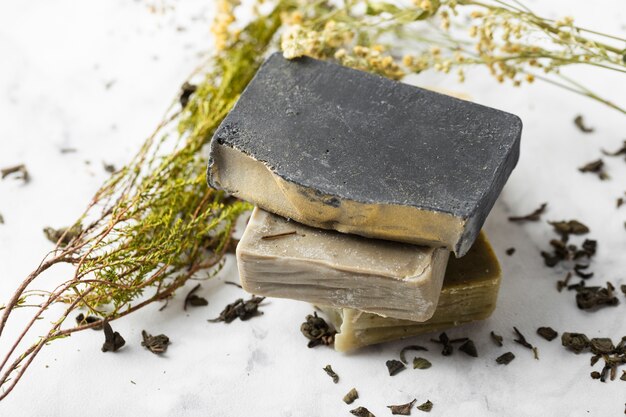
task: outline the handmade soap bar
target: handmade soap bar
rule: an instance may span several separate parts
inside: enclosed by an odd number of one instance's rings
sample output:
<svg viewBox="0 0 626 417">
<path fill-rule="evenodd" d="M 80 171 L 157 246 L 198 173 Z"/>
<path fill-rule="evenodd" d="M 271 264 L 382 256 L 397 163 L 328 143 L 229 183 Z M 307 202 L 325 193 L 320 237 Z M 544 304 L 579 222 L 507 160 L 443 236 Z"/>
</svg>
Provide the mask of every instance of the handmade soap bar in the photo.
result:
<svg viewBox="0 0 626 417">
<path fill-rule="evenodd" d="M 365 346 L 441 330 L 489 317 L 495 307 L 501 275 L 501 270 L 497 259 L 484 233 L 481 233 L 473 246 L 465 257 L 459 259 L 451 257 L 449 260 L 442 291 L 437 308 L 432 318 L 425 322 L 415 322 L 382 317 L 352 309 L 318 306 L 328 317 L 339 333 L 335 337 L 335 349 L 339 351 L 349 351 Z"/>
<path fill-rule="evenodd" d="M 384 239 L 433 246 L 444 246 L 461 256 L 465 254 L 475 239 L 510 173 L 518 161 L 521 124 L 519 118 L 511 114 L 334 64 L 305 57 L 290 61 L 275 53 L 263 65 L 217 130 L 211 143 L 208 177 L 211 186 L 225 190 L 266 210 L 311 226 Z"/>
<path fill-rule="evenodd" d="M 425 321 L 433 315 L 438 302 L 449 254 L 448 249 L 425 247 L 368 238 L 308 227 L 256 208 L 237 247 L 237 260 L 242 285 L 245 290 L 253 294 L 306 301 L 317 304 L 354 308 L 385 316 L 417 321 Z"/>
</svg>

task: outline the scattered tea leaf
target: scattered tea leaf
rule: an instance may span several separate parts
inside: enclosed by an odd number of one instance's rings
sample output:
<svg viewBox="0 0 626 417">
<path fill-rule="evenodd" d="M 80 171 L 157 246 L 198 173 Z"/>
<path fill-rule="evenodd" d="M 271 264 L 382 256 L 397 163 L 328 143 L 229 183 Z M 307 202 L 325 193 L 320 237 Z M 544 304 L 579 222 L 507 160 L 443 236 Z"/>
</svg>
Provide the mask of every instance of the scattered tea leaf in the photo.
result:
<svg viewBox="0 0 626 417">
<path fill-rule="evenodd" d="M 497 346 L 502 347 L 503 345 L 503 337 L 497 334 L 493 331 L 491 331 L 490 334 L 491 338 Z"/>
<path fill-rule="evenodd" d="M 357 390 L 354 388 L 353 388 L 343 397 L 343 401 L 347 404 L 350 404 L 354 402 L 355 400 L 359 398 Z"/>
<path fill-rule="evenodd" d="M 339 379 L 339 377 L 334 371 L 331 366 L 332 365 L 326 365 L 323 369 L 326 373 L 329 377 L 330 376 L 335 384 L 338 383 Z"/>
<path fill-rule="evenodd" d="M 582 271 L 586 270 L 589 266 L 590 265 L 576 264 L 574 267 L 574 273 L 579 277 L 583 279 L 587 279 L 592 278 L 594 274 L 595 273 L 591 272 L 587 273 Z"/>
<path fill-rule="evenodd" d="M 577 115 L 574 120 L 574 123 L 579 130 L 584 133 L 590 133 L 594 131 L 594 128 L 589 127 L 585 125 L 582 115 Z"/>
<path fill-rule="evenodd" d="M 415 357 L 413 360 L 413 368 L 416 369 L 427 369 L 431 367 L 432 366 L 431 362 L 424 358 L 420 357 Z"/>
<path fill-rule="evenodd" d="M 521 216 L 512 216 L 508 218 L 509 221 L 516 222 L 535 221 L 539 221 L 543 213 L 545 213 L 547 207 L 547 203 L 542 203 L 539 208 L 538 208 L 529 214 Z"/>
<path fill-rule="evenodd" d="M 192 94 L 197 90 L 197 86 L 186 82 L 181 86 L 181 92 L 179 100 L 180 103 L 182 108 L 184 109 L 187 105 Z"/>
<path fill-rule="evenodd" d="M 453 352 L 453 347 L 450 340 L 445 332 L 443 332 L 439 335 L 439 339 L 431 339 L 432 342 L 441 344 L 443 348 L 442 349 L 442 355 L 446 356 L 450 356 Z"/>
<path fill-rule="evenodd" d="M 431 411 L 433 407 L 433 403 L 429 400 L 426 401 L 426 402 L 422 404 L 417 407 L 418 410 L 426 412 L 430 412 Z"/>
<path fill-rule="evenodd" d="M 620 378 L 620 380 L 625 381 L 626 381 L 626 370 L 624 370 L 623 369 L 622 374 Z"/>
<path fill-rule="evenodd" d="M 616 202 L 616 207 L 619 208 L 623 205 L 625 201 L 623 197 L 619 197 Z"/>
<path fill-rule="evenodd" d="M 622 284 L 620 287 L 621 290 L 624 295 L 626 296 L 626 284 Z"/>
<path fill-rule="evenodd" d="M 604 155 L 609 156 L 614 156 L 625 155 L 626 157 L 626 140 L 624 140 L 621 148 L 617 149 L 617 150 L 612 152 L 604 151 L 605 150 L 602 151 Z"/>
<path fill-rule="evenodd" d="M 202 306 L 207 306 L 208 302 L 205 297 L 201 297 L 195 294 L 196 291 L 202 287 L 198 284 L 192 288 L 186 296 L 184 302 L 184 310 L 186 311 L 188 305 L 195 307 Z"/>
<path fill-rule="evenodd" d="M 63 147 L 59 149 L 60 153 L 63 154 L 73 153 L 77 152 L 77 150 L 76 148 L 68 147 Z"/>
<path fill-rule="evenodd" d="M 470 356 L 474 357 L 478 357 L 478 355 L 476 347 L 473 341 L 472 340 L 468 340 L 462 344 L 459 348 L 459 350 L 465 353 Z"/>
<path fill-rule="evenodd" d="M 508 248 L 505 252 L 508 256 L 510 256 L 514 254 L 516 250 L 514 247 L 510 247 L 512 248 Z"/>
<path fill-rule="evenodd" d="M 590 348 L 591 352 L 598 355 L 609 354 L 615 350 L 615 346 L 610 338 L 592 338 L 590 341 Z"/>
<path fill-rule="evenodd" d="M 258 308 L 260 304 L 266 297 L 257 297 L 253 295 L 250 299 L 244 302 L 243 299 L 238 299 L 234 302 L 227 305 L 218 318 L 207 320 L 210 322 L 221 322 L 230 323 L 237 318 L 243 321 L 263 314 Z"/>
<path fill-rule="evenodd" d="M 578 235 L 587 234 L 590 230 L 587 226 L 580 222 L 576 220 L 570 220 L 568 221 L 563 221 L 549 222 L 553 227 L 555 232 L 563 236 L 568 236 L 571 234 Z"/>
<path fill-rule="evenodd" d="M 2 180 L 9 176 L 14 175 L 15 179 L 22 180 L 24 184 L 30 182 L 30 175 L 25 165 L 23 163 L 18 165 L 12 166 L 0 169 L 0 175 Z"/>
<path fill-rule="evenodd" d="M 597 286 L 592 287 L 588 287 L 581 285 L 575 288 L 576 292 L 576 302 L 579 309 L 586 310 L 596 310 L 602 307 L 609 306 L 615 306 L 619 304 L 619 300 L 615 297 L 614 292 L 615 289 L 611 283 L 607 282 L 606 288 Z"/>
<path fill-rule="evenodd" d="M 578 168 L 580 172 L 585 173 L 593 173 L 597 175 L 601 180 L 605 180 L 610 178 L 604 169 L 604 163 L 602 159 L 598 159 L 590 162 L 581 167 Z"/>
<path fill-rule="evenodd" d="M 2 214 L 0 214 L 0 224 L 4 224 L 5 222 L 4 218 Z"/>
<path fill-rule="evenodd" d="M 507 365 L 512 361 L 515 359 L 515 355 L 511 352 L 507 352 L 495 359 L 498 364 Z"/>
<path fill-rule="evenodd" d="M 67 246 L 70 242 L 82 233 L 82 228 L 80 224 L 79 225 L 75 225 L 68 228 L 62 228 L 56 229 L 49 227 L 45 227 L 43 230 L 44 234 L 49 241 L 55 244 L 58 242 L 61 247 Z"/>
<path fill-rule="evenodd" d="M 313 315 L 307 315 L 306 320 L 301 326 L 300 329 L 303 335 L 309 340 L 308 347 L 312 348 L 319 345 L 330 345 L 334 343 L 334 337 L 337 332 L 330 328 L 330 327 L 323 318 L 319 317 L 315 311 Z"/>
<path fill-rule="evenodd" d="M 401 361 L 405 364 L 409 363 L 408 362 L 405 356 L 405 352 L 410 350 L 419 351 L 428 351 L 428 349 L 424 347 L 417 345 L 409 345 L 411 346 L 407 346 L 402 349 L 399 356 Z"/>
<path fill-rule="evenodd" d="M 170 343 L 169 337 L 163 334 L 161 334 L 154 336 L 151 335 L 144 330 L 142 330 L 142 339 L 141 345 L 145 347 L 150 351 L 155 354 L 165 353 Z"/>
<path fill-rule="evenodd" d="M 390 376 L 394 376 L 400 372 L 406 369 L 406 367 L 401 361 L 395 360 L 389 360 L 385 362 Z"/>
<path fill-rule="evenodd" d="M 394 415 L 410 415 L 411 413 L 411 409 L 417 400 L 415 399 L 410 402 L 405 404 L 399 405 L 390 405 L 386 407 L 392 411 L 390 412 Z"/>
<path fill-rule="evenodd" d="M 106 352 L 110 351 L 115 352 L 125 345 L 125 341 L 123 337 L 117 332 L 113 332 L 111 325 L 105 319 L 103 322 L 103 328 L 105 337 L 105 341 L 102 346 L 102 351 Z"/>
<path fill-rule="evenodd" d="M 537 334 L 538 334 L 542 337 L 548 341 L 551 341 L 555 339 L 558 335 L 558 334 L 555 330 L 550 327 L 539 327 L 537 330 Z"/>
<path fill-rule="evenodd" d="M 350 409 L 350 413 L 358 417 L 375 417 L 375 415 L 370 412 L 367 408 L 360 406 L 355 409 L 351 410 Z"/>
<path fill-rule="evenodd" d="M 534 346 L 528 342 L 523 334 L 515 327 L 513 327 L 515 334 L 516 332 L 517 337 L 514 341 L 519 344 L 529 349 L 533 350 Z"/>
<path fill-rule="evenodd" d="M 557 289 L 560 293 L 563 289 L 564 288 L 566 288 L 572 276 L 572 272 L 568 272 L 564 280 L 561 280 L 557 281 Z"/>
<path fill-rule="evenodd" d="M 104 162 L 103 163 L 103 168 L 105 171 L 106 172 L 112 174 L 116 172 L 117 170 L 115 166 L 115 165 Z"/>
<path fill-rule="evenodd" d="M 580 353 L 586 349 L 590 346 L 590 342 L 586 335 L 580 333 L 576 333 L 564 332 L 561 337 L 561 341 L 563 346 L 568 349 L 576 353 Z"/>
<path fill-rule="evenodd" d="M 82 326 L 88 324 L 98 323 L 102 321 L 103 320 L 98 317 L 94 316 L 86 316 L 85 317 L 83 313 L 79 313 L 75 318 L 77 325 Z M 102 323 L 91 328 L 94 330 L 102 330 L 103 326 L 102 327 Z"/>
</svg>

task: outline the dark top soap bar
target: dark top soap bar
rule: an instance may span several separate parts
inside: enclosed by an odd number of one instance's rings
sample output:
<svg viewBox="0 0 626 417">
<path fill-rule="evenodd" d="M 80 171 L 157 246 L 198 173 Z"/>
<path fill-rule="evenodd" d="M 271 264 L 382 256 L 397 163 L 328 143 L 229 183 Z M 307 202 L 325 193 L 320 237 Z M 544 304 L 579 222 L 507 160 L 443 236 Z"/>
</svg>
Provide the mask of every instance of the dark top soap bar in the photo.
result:
<svg viewBox="0 0 626 417">
<path fill-rule="evenodd" d="M 209 183 L 216 188 L 222 188 L 267 210 L 312 226 L 375 237 L 421 244 L 446 246 L 460 257 L 470 248 L 508 177 L 518 160 L 522 122 L 515 115 L 394 81 L 375 75 L 307 57 L 288 61 L 277 53 L 267 59 L 216 132 L 212 142 L 208 174 Z"/>
</svg>

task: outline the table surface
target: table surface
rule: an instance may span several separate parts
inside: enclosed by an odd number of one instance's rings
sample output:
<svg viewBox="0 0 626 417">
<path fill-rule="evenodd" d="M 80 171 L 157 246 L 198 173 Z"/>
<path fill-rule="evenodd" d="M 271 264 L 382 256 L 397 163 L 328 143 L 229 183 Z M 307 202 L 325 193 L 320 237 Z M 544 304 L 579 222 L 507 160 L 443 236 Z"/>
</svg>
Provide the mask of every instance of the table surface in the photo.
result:
<svg viewBox="0 0 626 417">
<path fill-rule="evenodd" d="M 577 167 L 601 156 L 601 149 L 617 149 L 625 138 L 626 117 L 599 104 L 542 82 L 517 88 L 496 84 L 482 68 L 469 71 L 466 84 L 458 84 L 450 77 L 428 74 L 409 79 L 412 83 L 466 92 L 476 101 L 520 115 L 524 123 L 521 160 L 486 222 L 486 230 L 502 263 L 503 278 L 498 305 L 491 319 L 448 331 L 451 337 L 470 336 L 476 343 L 480 358 L 473 359 L 459 352 L 444 358 L 427 336 L 367 348 L 352 354 L 340 354 L 324 347 L 308 349 L 298 327 L 312 307 L 302 302 L 273 299 L 263 304 L 264 315 L 246 322 L 210 324 L 205 320 L 217 316 L 227 302 L 245 294 L 222 281 L 238 279 L 232 258 L 217 279 L 204 283 L 200 292 L 211 304 L 184 312 L 180 293 L 162 312 L 156 304 L 116 322 L 114 326 L 128 342 L 117 354 L 101 353 L 102 334 L 86 331 L 46 347 L 11 395 L 0 404 L 0 415 L 79 416 L 208 416 L 347 416 L 353 407 L 362 404 L 378 416 L 391 415 L 385 405 L 430 399 L 435 404 L 430 416 L 602 416 L 623 414 L 626 391 L 621 380 L 604 383 L 590 379 L 589 354 L 574 355 L 563 350 L 558 339 L 550 343 L 536 336 L 536 327 L 547 325 L 561 331 L 583 332 L 592 337 L 626 335 L 625 298 L 619 293 L 620 305 L 589 313 L 576 308 L 573 292 L 556 292 L 555 285 L 564 272 L 544 267 L 539 253 L 554 234 L 545 222 L 520 225 L 507 222 L 507 215 L 527 213 L 546 200 L 550 205 L 545 220 L 578 219 L 587 224 L 600 245 L 589 284 L 626 284 L 626 206 L 616 210 L 616 199 L 626 191 L 626 164 L 622 158 L 605 158 L 610 181 L 578 172 Z M 25 162 L 33 179 L 27 186 L 11 180 L 0 181 L 0 210 L 6 222 L 0 226 L 0 299 L 5 300 L 52 246 L 42 235 L 42 227 L 67 225 L 79 215 L 98 186 L 108 177 L 102 162 L 122 166 L 155 127 L 183 81 L 210 48 L 208 21 L 213 13 L 210 1 L 97 1 L 85 2 L 32 0 L 0 3 L 0 167 Z M 626 33 L 624 0 L 597 0 L 591 10 L 587 1 L 528 2 L 547 17 L 576 16 L 579 24 L 618 34 Z M 431 351 L 423 353 L 434 365 L 426 371 L 408 370 L 393 377 L 388 376 L 385 361 L 396 357 L 403 346 L 413 343 L 427 344 Z M 581 67 L 568 73 L 623 104 L 626 91 L 624 77 Z M 173 342 L 166 355 L 154 356 L 140 346 L 141 330 L 168 334 Z M 540 359 L 513 342 L 512 326 L 516 326 L 538 347 Z M 0 342 L 0 354 L 26 318 L 18 313 Z M 577 113 L 596 129 L 591 135 L 580 132 L 572 122 Z M 343 403 L 340 398 L 354 386 L 361 397 L 352 407 Z M 494 359 L 510 349 L 517 357 L 509 366 L 498 366 Z M 43 282 L 60 282 L 70 270 L 50 270 Z M 321 368 L 330 363 L 342 379 L 335 385 Z M 488 337 L 491 329 L 505 337 L 505 347 L 497 348 Z M 77 153 L 61 154 L 63 147 L 77 148 Z M 504 254 L 509 246 L 517 249 L 511 257 Z"/>
</svg>

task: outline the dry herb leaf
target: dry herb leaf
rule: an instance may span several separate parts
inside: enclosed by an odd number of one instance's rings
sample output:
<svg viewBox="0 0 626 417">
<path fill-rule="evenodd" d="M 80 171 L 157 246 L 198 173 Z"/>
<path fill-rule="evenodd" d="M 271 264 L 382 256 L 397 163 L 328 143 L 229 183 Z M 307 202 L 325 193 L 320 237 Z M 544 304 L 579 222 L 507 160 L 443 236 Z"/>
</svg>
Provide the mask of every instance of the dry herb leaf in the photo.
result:
<svg viewBox="0 0 626 417">
<path fill-rule="evenodd" d="M 543 213 L 545 213 L 547 207 L 547 203 L 542 203 L 539 208 L 538 208 L 531 213 L 526 215 L 520 216 L 512 216 L 508 218 L 509 221 L 516 222 L 535 221 L 539 221 Z"/>
<path fill-rule="evenodd" d="M 405 352 L 410 350 L 419 351 L 428 351 L 428 349 L 422 346 L 418 345 L 409 345 L 411 346 L 407 346 L 402 349 L 399 356 L 401 361 L 405 364 L 409 363 L 408 362 L 405 356 Z"/>
<path fill-rule="evenodd" d="M 402 371 L 407 368 L 406 367 L 401 361 L 395 360 L 389 360 L 385 362 L 390 376 L 393 376 Z"/>
<path fill-rule="evenodd" d="M 75 318 L 77 325 L 81 326 L 83 325 L 101 322 L 103 320 L 98 317 L 94 316 L 84 316 L 84 314 L 80 313 Z M 94 330 L 102 330 L 103 326 L 102 327 L 102 323 L 91 328 Z"/>
<path fill-rule="evenodd" d="M 357 390 L 354 388 L 353 388 L 343 397 L 343 401 L 347 404 L 350 404 L 354 402 L 355 400 L 359 398 Z"/>
<path fill-rule="evenodd" d="M 339 379 L 339 377 L 333 370 L 331 366 L 332 365 L 326 365 L 323 369 L 332 379 L 335 384 L 338 383 Z"/>
<path fill-rule="evenodd" d="M 62 228 L 56 229 L 49 227 L 45 227 L 43 230 L 44 234 L 49 241 L 55 244 L 58 242 L 61 247 L 67 246 L 72 240 L 82 233 L 82 226 L 79 224 L 66 228 Z"/>
<path fill-rule="evenodd" d="M 582 115 L 577 115 L 574 120 L 574 123 L 579 130 L 584 133 L 590 133 L 594 131 L 594 128 L 589 127 L 585 125 Z"/>
<path fill-rule="evenodd" d="M 115 165 L 104 162 L 103 163 L 103 168 L 105 171 L 106 172 L 112 174 L 116 172 L 117 170 L 115 166 Z"/>
<path fill-rule="evenodd" d="M 102 346 L 102 351 L 106 352 L 110 351 L 115 352 L 125 345 L 125 340 L 118 332 L 114 332 L 108 321 L 104 320 L 103 323 L 103 328 L 105 337 L 105 341 Z"/>
<path fill-rule="evenodd" d="M 0 224 L 4 224 L 5 222 L 4 218 L 2 214 L 0 214 Z"/>
<path fill-rule="evenodd" d="M 392 411 L 390 412 L 394 415 L 410 415 L 411 413 L 411 409 L 417 400 L 415 399 L 410 402 L 405 404 L 399 405 L 390 405 L 386 407 Z"/>
<path fill-rule="evenodd" d="M 181 91 L 179 101 L 183 109 L 186 107 L 189 101 L 191 95 L 197 90 L 197 86 L 186 82 L 181 86 Z"/>
<path fill-rule="evenodd" d="M 508 248 L 505 252 L 508 256 L 510 256 L 514 254 L 516 250 L 514 247 L 510 247 L 512 248 Z"/>
<path fill-rule="evenodd" d="M 142 330 L 142 339 L 141 345 L 145 347 L 153 353 L 158 354 L 166 352 L 168 347 L 170 343 L 169 337 L 163 334 L 153 336 L 149 334 L 144 330 Z"/>
<path fill-rule="evenodd" d="M 496 358 L 496 362 L 499 364 L 507 365 L 512 361 L 515 359 L 515 355 L 511 352 L 507 352 Z"/>
<path fill-rule="evenodd" d="M 550 327 L 539 327 L 537 330 L 537 334 L 539 335 L 548 341 L 551 341 L 555 339 L 558 335 L 558 334 L 555 330 Z"/>
<path fill-rule="evenodd" d="M 601 151 L 607 156 L 613 156 L 626 155 L 626 140 L 624 140 L 623 143 L 622 147 L 613 152 L 603 151 L 605 150 Z"/>
<path fill-rule="evenodd" d="M 491 331 L 490 334 L 491 338 L 497 346 L 502 347 L 503 345 L 503 337 L 497 334 L 493 331 Z"/>
<path fill-rule="evenodd" d="M 580 333 L 576 333 L 564 332 L 561 337 L 562 345 L 572 351 L 576 353 L 580 353 L 586 349 L 590 346 L 590 342 L 586 335 Z"/>
<path fill-rule="evenodd" d="M 417 407 L 420 411 L 429 412 L 432 410 L 433 404 L 430 400 L 427 400 L 426 402 L 422 404 Z"/>
<path fill-rule="evenodd" d="M 610 338 L 592 338 L 590 341 L 590 348 L 591 352 L 598 355 L 609 354 L 614 352 L 615 348 L 614 344 Z"/>
<path fill-rule="evenodd" d="M 528 342 L 527 341 L 524 335 L 515 327 L 513 327 L 514 331 L 517 335 L 517 339 L 514 339 L 514 341 L 523 346 L 527 348 L 532 350 L 533 349 L 533 345 L 532 345 Z"/>
<path fill-rule="evenodd" d="M 621 371 L 623 372 L 620 378 L 620 380 L 625 381 L 626 381 L 626 370 Z"/>
<path fill-rule="evenodd" d="M 621 290 L 624 295 L 626 296 L 626 284 L 622 284 L 620 287 Z"/>
<path fill-rule="evenodd" d="M 244 302 L 243 299 L 238 299 L 234 302 L 227 305 L 218 318 L 207 320 L 210 322 L 222 322 L 229 323 L 238 318 L 243 321 L 247 320 L 253 317 L 258 316 L 264 313 L 258 310 L 259 304 L 266 298 L 253 296 L 250 299 Z"/>
<path fill-rule="evenodd" d="M 450 356 L 453 352 L 453 347 L 449 338 L 445 332 L 443 332 L 439 335 L 439 339 L 431 339 L 432 342 L 441 344 L 443 348 L 442 349 L 442 355 L 446 356 Z"/>
<path fill-rule="evenodd" d="M 420 357 L 415 357 L 413 361 L 413 368 L 416 369 L 427 369 L 431 367 L 432 366 L 431 362 L 424 358 Z"/>
<path fill-rule="evenodd" d="M 9 176 L 15 175 L 15 178 L 23 181 L 23 183 L 27 183 L 30 181 L 30 177 L 29 173 L 24 164 L 17 165 L 0 169 L 1 180 Z"/>
<path fill-rule="evenodd" d="M 337 332 L 330 328 L 326 321 L 320 317 L 319 318 L 316 312 L 312 315 L 307 315 L 306 320 L 301 326 L 300 329 L 301 333 L 309 340 L 308 347 L 312 348 L 319 345 L 330 345 L 334 343 L 334 337 Z"/>
<path fill-rule="evenodd" d="M 571 220 L 567 221 L 548 222 L 553 226 L 555 232 L 563 236 L 567 236 L 571 234 L 578 235 L 585 234 L 589 232 L 590 230 L 587 226 L 580 222 L 576 220 Z"/>
<path fill-rule="evenodd" d="M 467 340 L 466 342 L 462 344 L 459 348 L 459 350 L 465 353 L 470 356 L 474 357 L 478 357 L 478 355 L 476 347 L 473 341 L 471 340 Z"/>
<path fill-rule="evenodd" d="M 206 298 L 198 296 L 199 295 L 194 294 L 197 290 L 201 288 L 200 283 L 193 287 L 186 296 L 184 302 L 184 310 L 186 311 L 188 305 L 195 307 L 202 306 L 207 306 L 208 302 Z"/>
<path fill-rule="evenodd" d="M 375 417 L 375 415 L 370 412 L 367 408 L 361 406 L 355 409 L 351 410 L 350 409 L 350 413 L 358 417 Z"/>
<path fill-rule="evenodd" d="M 615 289 L 611 283 L 607 282 L 606 288 L 597 286 L 589 287 L 584 286 L 584 282 L 581 282 L 581 284 L 573 288 L 577 291 L 576 298 L 576 302 L 579 309 L 586 310 L 590 310 L 594 311 L 602 307 L 609 306 L 615 306 L 619 304 L 619 300 L 615 297 L 614 292 Z"/>
<path fill-rule="evenodd" d="M 579 168 L 578 168 L 580 172 L 585 173 L 593 173 L 598 175 L 601 180 L 605 180 L 609 178 L 608 174 L 604 171 L 604 163 L 601 158 L 600 159 L 590 162 Z"/>
</svg>

